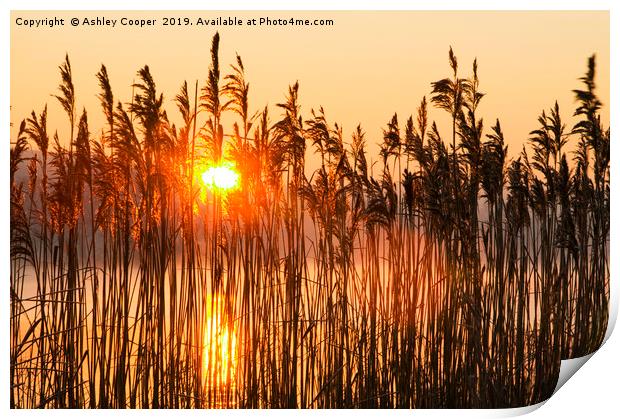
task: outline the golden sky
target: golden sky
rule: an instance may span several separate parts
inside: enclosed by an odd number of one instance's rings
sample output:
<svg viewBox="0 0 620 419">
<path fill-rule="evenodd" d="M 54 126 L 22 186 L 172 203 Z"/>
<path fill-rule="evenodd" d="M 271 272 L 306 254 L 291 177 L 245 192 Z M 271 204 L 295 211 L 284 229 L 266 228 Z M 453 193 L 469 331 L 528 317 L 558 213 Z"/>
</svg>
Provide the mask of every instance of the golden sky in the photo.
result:
<svg viewBox="0 0 620 419">
<path fill-rule="evenodd" d="M 487 130 L 499 117 L 512 155 L 519 152 L 530 131 L 537 128 L 537 115 L 558 101 L 568 128 L 572 127 L 575 105 L 572 90 L 581 86 L 577 79 L 585 73 L 587 57 L 596 52 L 598 94 L 603 103 L 602 118 L 606 126 L 609 120 L 609 12 L 511 12 L 296 12 L 111 12 L 12 12 L 11 16 L 11 107 L 12 137 L 20 121 L 33 110 L 41 111 L 46 102 L 49 106 L 49 132 L 58 129 L 61 138 L 67 130 L 67 122 L 59 104 L 53 97 L 60 80 L 58 68 L 67 52 L 71 60 L 78 107 L 88 109 L 91 132 L 99 133 L 103 120 L 96 95 L 100 92 L 95 75 L 103 62 L 107 66 L 116 100 L 128 102 L 137 70 L 147 63 L 164 98 L 170 119 L 178 122 L 180 118 L 172 100 L 185 79 L 192 87 L 196 79 L 202 87 L 208 75 L 211 39 L 216 29 L 221 33 L 220 62 L 222 77 L 228 73 L 237 51 L 242 57 L 250 87 L 250 106 L 253 112 L 269 104 L 272 122 L 280 116 L 274 105 L 283 101 L 289 84 L 299 81 L 303 118 L 309 118 L 311 109 L 323 106 L 329 121 L 342 124 L 347 142 L 356 125 L 361 122 L 370 145 L 382 139 L 382 129 L 396 111 L 402 124 L 410 114 L 414 114 L 422 97 L 430 95 L 430 83 L 450 75 L 447 50 L 452 46 L 458 58 L 461 76 L 469 75 L 473 59 L 477 56 L 481 90 L 486 93 L 479 109 Z M 265 17 L 324 18 L 334 19 L 334 25 L 327 27 L 233 27 L 229 26 L 129 27 L 72 27 L 67 22 L 73 17 L 102 17 L 119 20 L 123 17 L 153 19 L 161 23 L 164 16 L 197 18 L 236 17 L 245 19 Z M 33 19 L 52 17 L 64 18 L 66 25 L 57 27 L 28 28 L 14 24 L 18 17 Z M 445 139 L 450 135 L 445 112 L 433 108 L 428 116 L 438 122 Z"/>
</svg>

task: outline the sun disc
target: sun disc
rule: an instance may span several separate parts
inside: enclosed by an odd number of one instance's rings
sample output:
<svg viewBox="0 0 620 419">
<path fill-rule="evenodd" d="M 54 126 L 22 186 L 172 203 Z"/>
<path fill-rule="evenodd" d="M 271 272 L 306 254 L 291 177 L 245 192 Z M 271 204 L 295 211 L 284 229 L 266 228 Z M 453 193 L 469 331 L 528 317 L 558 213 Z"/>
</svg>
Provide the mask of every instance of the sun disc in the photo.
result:
<svg viewBox="0 0 620 419">
<path fill-rule="evenodd" d="M 225 191 L 237 188 L 239 184 L 240 174 L 234 170 L 234 166 L 231 164 L 223 163 L 217 166 L 210 166 L 202 175 L 203 182 L 208 188 Z"/>
</svg>

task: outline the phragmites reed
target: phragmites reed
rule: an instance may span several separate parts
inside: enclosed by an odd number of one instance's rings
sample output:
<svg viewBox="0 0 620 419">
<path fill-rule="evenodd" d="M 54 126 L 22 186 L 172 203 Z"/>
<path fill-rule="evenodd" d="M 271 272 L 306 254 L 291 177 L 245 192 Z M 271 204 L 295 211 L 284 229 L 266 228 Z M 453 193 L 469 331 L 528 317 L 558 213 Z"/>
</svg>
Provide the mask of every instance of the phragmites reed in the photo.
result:
<svg viewBox="0 0 620 419">
<path fill-rule="evenodd" d="M 375 158 L 367 153 L 368 134 L 359 125 L 349 139 L 323 108 L 303 113 L 300 83 L 293 83 L 275 109 L 251 110 L 247 67 L 238 54 L 228 74 L 221 75 L 218 33 L 213 38 L 208 76 L 202 87 L 184 82 L 173 100 L 182 121 L 176 126 L 164 110 L 168 98 L 159 91 L 149 65 L 138 71 L 130 103 L 116 102 L 105 65 L 96 75 L 104 126 L 94 132 L 85 109 L 80 114 L 68 55 L 60 68 L 59 103 L 70 124 L 57 132 L 48 127 L 47 106 L 22 122 L 11 147 L 11 336 L 11 408 L 185 408 L 514 407 L 539 402 L 552 395 L 561 359 L 586 355 L 600 346 L 608 323 L 610 130 L 602 126 L 595 88 L 595 59 L 591 56 L 581 90 L 576 90 L 578 124 L 567 129 L 558 104 L 541 114 L 521 154 L 511 160 L 500 120 L 486 128 L 477 109 L 484 98 L 476 60 L 468 77 L 460 75 L 456 54 L 449 50 L 450 77 L 431 83 L 430 99 L 423 98 L 414 116 L 404 119 L 393 113 L 379 137 L 380 154 Z M 230 163 L 240 178 L 234 189 L 208 188 L 201 176 L 209 166 Z M 431 117 L 435 107 L 448 113 L 452 124 L 446 138 Z"/>
</svg>

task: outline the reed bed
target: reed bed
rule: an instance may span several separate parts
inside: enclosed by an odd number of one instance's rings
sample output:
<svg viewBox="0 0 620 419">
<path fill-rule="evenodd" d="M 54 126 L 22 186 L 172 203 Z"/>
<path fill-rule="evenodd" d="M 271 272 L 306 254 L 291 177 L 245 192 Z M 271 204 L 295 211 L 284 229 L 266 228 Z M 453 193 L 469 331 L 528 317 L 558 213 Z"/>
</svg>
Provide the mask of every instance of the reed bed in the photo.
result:
<svg viewBox="0 0 620 419">
<path fill-rule="evenodd" d="M 320 109 L 301 113 L 298 83 L 290 86 L 283 104 L 253 112 L 243 61 L 238 55 L 226 75 L 220 74 L 218 33 L 213 37 L 209 75 L 203 85 L 184 83 L 174 100 L 180 116 L 178 126 L 170 121 L 148 65 L 138 71 L 130 103 L 116 102 L 105 65 L 97 75 L 105 127 L 91 133 L 86 110 L 78 110 L 69 57 L 60 65 L 61 82 L 56 98 L 67 116 L 63 139 L 47 125 L 47 107 L 23 120 L 11 147 L 11 408 L 369 408 L 514 407 L 539 402 L 552 395 L 561 359 L 589 354 L 600 346 L 607 326 L 609 267 L 609 129 L 602 127 L 595 89 L 595 57 L 591 57 L 576 95 L 578 124 L 568 129 L 562 121 L 557 103 L 541 114 L 521 154 L 511 161 L 499 121 L 486 128 L 476 110 L 483 99 L 476 60 L 465 78 L 450 48 L 448 77 L 432 83 L 429 96 L 403 124 L 397 114 L 390 118 L 380 140 L 380 155 L 368 159 L 364 129 L 358 126 L 351 138 Z M 208 166 L 231 161 L 241 178 L 233 190 L 206 187 L 201 175 Z M 429 116 L 433 110 L 450 114 L 452 129 L 443 134 Z M 319 167 L 311 173 L 306 164 L 311 158 Z"/>
</svg>

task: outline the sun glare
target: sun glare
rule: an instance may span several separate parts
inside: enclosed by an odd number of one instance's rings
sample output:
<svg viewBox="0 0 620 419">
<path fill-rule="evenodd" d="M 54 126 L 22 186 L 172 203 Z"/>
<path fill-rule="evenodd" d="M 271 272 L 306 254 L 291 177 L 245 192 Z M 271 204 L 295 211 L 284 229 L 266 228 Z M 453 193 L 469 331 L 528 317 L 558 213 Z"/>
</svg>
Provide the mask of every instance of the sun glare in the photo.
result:
<svg viewBox="0 0 620 419">
<path fill-rule="evenodd" d="M 234 380 L 234 371 L 236 367 L 236 334 L 226 323 L 222 317 L 222 308 L 218 297 L 214 301 L 213 312 L 209 303 L 207 309 L 204 328 L 203 349 L 203 376 L 207 385 L 211 386 L 218 385 L 229 384 L 229 378 Z"/>
<path fill-rule="evenodd" d="M 239 180 L 240 176 L 238 172 L 234 170 L 234 165 L 230 163 L 221 163 L 220 165 L 208 167 L 206 171 L 202 173 L 202 179 L 204 184 L 210 189 L 215 189 L 225 191 L 237 188 L 239 184 Z"/>
</svg>

